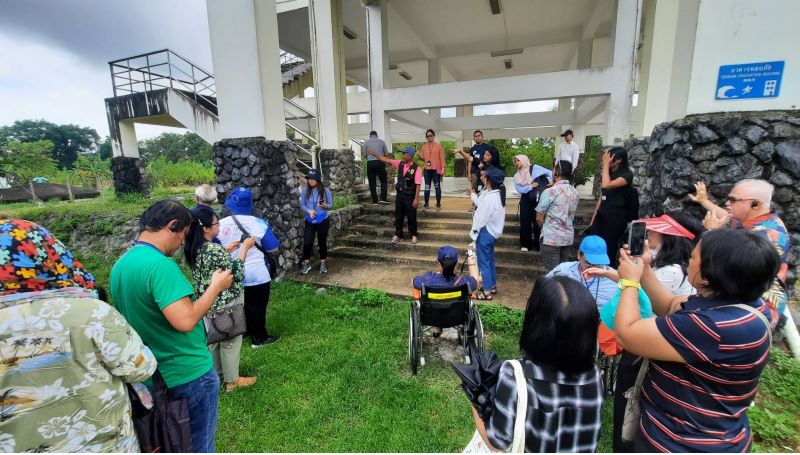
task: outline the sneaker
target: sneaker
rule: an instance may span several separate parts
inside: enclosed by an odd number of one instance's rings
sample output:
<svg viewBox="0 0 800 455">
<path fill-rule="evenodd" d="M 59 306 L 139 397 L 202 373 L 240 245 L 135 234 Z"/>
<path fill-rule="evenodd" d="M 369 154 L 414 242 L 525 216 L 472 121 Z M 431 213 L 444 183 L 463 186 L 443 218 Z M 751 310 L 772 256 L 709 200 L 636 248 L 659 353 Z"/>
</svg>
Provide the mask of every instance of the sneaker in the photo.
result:
<svg viewBox="0 0 800 455">
<path fill-rule="evenodd" d="M 413 236 L 411 242 L 412 245 L 417 245 L 418 241 L 418 238 L 415 236 Z"/>
<path fill-rule="evenodd" d="M 436 210 L 437 212 L 442 210 L 440 209 L 442 208 L 441 205 L 436 205 Z"/>
<path fill-rule="evenodd" d="M 258 349 L 264 345 L 264 343 L 262 342 L 254 342 L 251 344 L 251 348 L 254 349 Z"/>
<path fill-rule="evenodd" d="M 395 235 L 396 236 L 393 236 L 390 242 L 392 244 L 399 244 L 403 242 L 403 238 Z"/>
<path fill-rule="evenodd" d="M 275 342 L 279 341 L 281 337 L 278 335 L 268 335 L 264 341 L 264 345 L 270 344 Z"/>
<path fill-rule="evenodd" d="M 240 377 L 234 382 L 225 384 L 225 391 L 229 393 L 236 389 L 241 388 L 246 388 L 254 385 L 256 381 L 256 377 Z"/>
<path fill-rule="evenodd" d="M 322 274 L 327 273 L 328 269 L 325 263 L 320 263 L 319 268 L 319 273 Z"/>
<path fill-rule="evenodd" d="M 379 203 L 382 204 L 389 204 L 391 203 L 387 200 L 380 200 Z"/>
<path fill-rule="evenodd" d="M 307 274 L 311 269 L 311 267 L 309 263 L 303 262 L 300 264 L 299 271 L 302 275 L 303 275 Z"/>
<path fill-rule="evenodd" d="M 524 247 L 521 247 L 520 250 L 522 252 L 527 252 L 529 251 L 528 248 Z"/>
<path fill-rule="evenodd" d="M 372 203 L 372 206 L 378 206 L 378 203 Z"/>
<path fill-rule="evenodd" d="M 429 205 L 425 204 L 427 205 L 424 205 L 422 209 L 423 211 L 427 211 L 430 208 Z"/>
</svg>

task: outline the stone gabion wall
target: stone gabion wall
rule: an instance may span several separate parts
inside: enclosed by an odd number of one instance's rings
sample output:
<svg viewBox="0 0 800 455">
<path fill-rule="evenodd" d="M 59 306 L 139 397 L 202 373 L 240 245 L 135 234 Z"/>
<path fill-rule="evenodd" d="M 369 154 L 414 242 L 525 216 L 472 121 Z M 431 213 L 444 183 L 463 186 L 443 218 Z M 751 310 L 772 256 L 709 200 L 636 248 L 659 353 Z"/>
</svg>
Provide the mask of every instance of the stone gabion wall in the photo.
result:
<svg viewBox="0 0 800 455">
<path fill-rule="evenodd" d="M 115 191 L 116 194 L 133 193 L 148 194 L 149 190 L 144 163 L 142 159 L 118 156 L 111 159 L 111 167 Z"/>
<path fill-rule="evenodd" d="M 353 150 L 349 149 L 324 149 L 319 151 L 319 159 L 325 184 L 330 188 L 334 196 L 339 195 L 354 194 L 355 190 L 355 186 L 361 182 L 360 175 L 360 169 L 361 165 L 360 161 L 356 161 Z"/>
<path fill-rule="evenodd" d="M 800 261 L 800 111 L 764 111 L 760 112 L 739 112 L 693 115 L 671 122 L 658 124 L 649 138 L 631 140 L 626 143 L 635 177 L 634 184 L 639 188 L 641 216 L 655 216 L 671 210 L 687 210 L 701 218 L 705 211 L 686 196 L 694 191 L 693 182 L 704 181 L 707 185 L 711 196 L 720 206 L 724 205 L 724 199 L 737 181 L 749 178 L 766 179 L 774 185 L 773 208 L 779 211 L 792 237 L 790 260 L 792 281 L 796 278 Z"/>
<path fill-rule="evenodd" d="M 302 247 L 303 225 L 303 216 L 299 207 L 299 194 L 297 190 L 300 183 L 297 175 L 303 175 L 297 168 L 298 146 L 290 141 L 274 141 L 259 137 L 246 138 L 224 139 L 214 144 L 213 155 L 219 201 L 223 202 L 231 189 L 241 186 L 252 190 L 254 199 L 255 215 L 267 220 L 281 243 L 280 255 L 276 258 L 280 276 L 297 265 Z"/>
</svg>

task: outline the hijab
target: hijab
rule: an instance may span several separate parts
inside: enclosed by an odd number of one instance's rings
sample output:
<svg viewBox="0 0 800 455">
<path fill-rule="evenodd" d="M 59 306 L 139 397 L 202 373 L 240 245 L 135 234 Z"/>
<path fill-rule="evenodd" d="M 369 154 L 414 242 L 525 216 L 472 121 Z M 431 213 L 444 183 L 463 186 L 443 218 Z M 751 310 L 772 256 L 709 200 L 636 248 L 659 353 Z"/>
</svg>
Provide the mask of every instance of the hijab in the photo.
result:
<svg viewBox="0 0 800 455">
<path fill-rule="evenodd" d="M 85 270 L 83 266 L 66 247 L 44 228 L 32 222 L 19 219 L 0 220 L 0 296 L 18 293 L 33 292 L 72 287 L 79 287 L 96 293 L 94 277 Z"/>
<path fill-rule="evenodd" d="M 517 171 L 514 176 L 515 183 L 522 186 L 530 186 L 532 183 L 532 179 L 530 173 L 530 162 L 529 158 L 525 155 L 522 154 L 513 156 L 515 160 L 519 160 L 523 166 L 519 169 Z"/>
</svg>

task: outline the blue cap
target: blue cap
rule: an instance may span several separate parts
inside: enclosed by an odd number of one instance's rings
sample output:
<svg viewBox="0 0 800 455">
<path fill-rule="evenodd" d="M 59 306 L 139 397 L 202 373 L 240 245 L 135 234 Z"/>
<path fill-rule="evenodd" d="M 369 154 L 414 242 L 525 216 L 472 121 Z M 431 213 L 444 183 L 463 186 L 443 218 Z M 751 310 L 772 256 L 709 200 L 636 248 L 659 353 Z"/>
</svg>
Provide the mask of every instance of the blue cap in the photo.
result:
<svg viewBox="0 0 800 455">
<path fill-rule="evenodd" d="M 234 215 L 251 215 L 253 211 L 253 199 L 252 192 L 248 189 L 240 187 L 230 193 L 225 202 L 225 207 L 229 209 Z"/>
<path fill-rule="evenodd" d="M 310 169 L 306 175 L 305 177 L 308 179 L 313 179 L 317 181 L 317 182 L 321 182 L 322 180 L 321 172 L 317 169 Z"/>
<path fill-rule="evenodd" d="M 404 153 L 408 153 L 412 156 L 414 156 L 416 152 L 415 151 L 412 147 L 408 146 L 405 147 L 405 148 L 400 151 Z"/>
<path fill-rule="evenodd" d="M 580 245 L 579 250 L 586 258 L 587 262 L 593 265 L 609 265 L 610 261 L 607 252 L 606 242 L 599 236 L 592 235 L 584 238 Z"/>
<path fill-rule="evenodd" d="M 491 183 L 493 189 L 497 189 L 501 183 L 503 183 L 505 176 L 504 172 L 500 169 L 496 167 L 492 166 L 487 168 L 483 171 Z"/>
<path fill-rule="evenodd" d="M 445 258 L 449 256 L 452 259 L 456 262 L 458 261 L 458 255 L 457 251 L 454 247 L 450 246 L 444 246 L 439 249 L 437 257 L 438 262 L 443 262 Z"/>
</svg>

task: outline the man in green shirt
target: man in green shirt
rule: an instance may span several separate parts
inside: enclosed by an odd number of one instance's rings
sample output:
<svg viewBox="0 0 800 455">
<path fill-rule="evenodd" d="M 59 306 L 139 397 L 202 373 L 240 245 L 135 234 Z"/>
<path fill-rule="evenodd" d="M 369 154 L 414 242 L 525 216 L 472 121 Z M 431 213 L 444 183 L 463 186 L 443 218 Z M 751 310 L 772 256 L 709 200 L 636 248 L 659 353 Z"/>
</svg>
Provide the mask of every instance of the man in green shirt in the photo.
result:
<svg viewBox="0 0 800 455">
<path fill-rule="evenodd" d="M 193 220 L 190 211 L 178 202 L 165 199 L 149 207 L 140 219 L 141 232 L 136 242 L 114 265 L 110 276 L 111 290 L 115 305 L 153 353 L 158 363 L 158 370 L 165 380 L 170 396 L 188 399 L 193 452 L 214 452 L 214 436 L 216 431 L 219 382 L 206 342 L 205 329 L 201 321 L 220 292 L 231 286 L 232 272 L 217 270 L 212 276 L 211 283 L 203 295 L 192 301 L 193 288 L 171 257 L 180 247 Z"/>
</svg>

